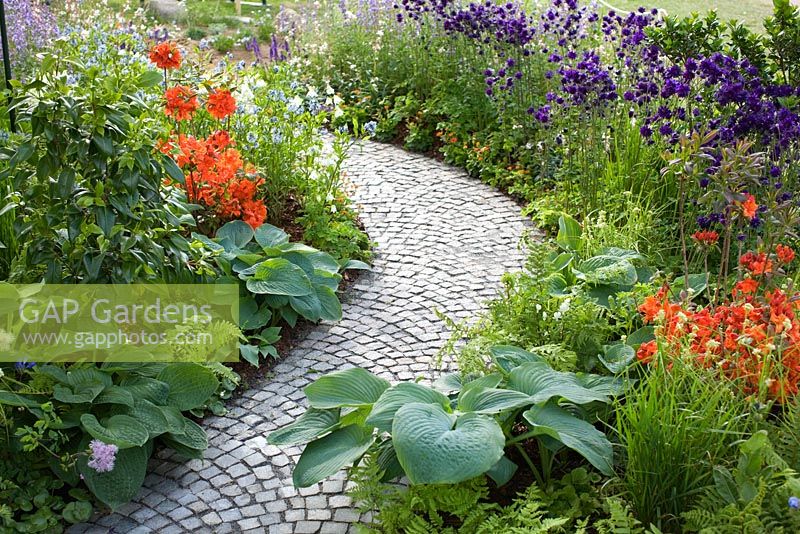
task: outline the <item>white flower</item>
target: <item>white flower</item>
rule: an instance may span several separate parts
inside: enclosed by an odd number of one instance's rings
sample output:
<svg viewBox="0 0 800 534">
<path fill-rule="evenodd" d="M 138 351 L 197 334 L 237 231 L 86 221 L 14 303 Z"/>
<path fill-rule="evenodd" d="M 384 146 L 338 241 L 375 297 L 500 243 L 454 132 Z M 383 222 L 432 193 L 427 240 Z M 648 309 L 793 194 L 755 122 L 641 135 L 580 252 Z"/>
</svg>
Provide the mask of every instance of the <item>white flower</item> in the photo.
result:
<svg viewBox="0 0 800 534">
<path fill-rule="evenodd" d="M 562 314 L 567 312 L 570 308 L 571 303 L 571 299 L 567 297 L 560 305 L 558 311 Z"/>
<path fill-rule="evenodd" d="M 14 335 L 0 328 L 0 351 L 6 351 L 10 350 L 15 339 Z"/>
</svg>

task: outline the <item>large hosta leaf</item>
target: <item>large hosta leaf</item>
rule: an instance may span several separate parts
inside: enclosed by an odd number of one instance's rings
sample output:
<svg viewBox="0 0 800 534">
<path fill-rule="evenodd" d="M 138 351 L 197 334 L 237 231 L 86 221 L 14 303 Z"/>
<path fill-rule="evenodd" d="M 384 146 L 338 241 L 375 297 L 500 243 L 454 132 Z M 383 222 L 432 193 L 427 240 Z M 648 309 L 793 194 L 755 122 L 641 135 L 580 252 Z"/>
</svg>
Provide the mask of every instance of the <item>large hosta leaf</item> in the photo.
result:
<svg viewBox="0 0 800 534">
<path fill-rule="evenodd" d="M 584 404 L 595 401 L 607 402 L 607 397 L 603 394 L 583 386 L 575 374 L 555 371 L 545 363 L 535 362 L 529 362 L 513 369 L 509 377 L 508 387 L 527 394 L 533 397 L 533 404 L 542 404 L 555 397 L 561 397 L 577 404 Z"/>
<path fill-rule="evenodd" d="M 352 368 L 330 373 L 318 379 L 304 389 L 310 405 L 315 408 L 322 409 L 334 408 L 346 406 L 363 406 L 375 403 L 389 386 L 389 382 L 372 374 L 362 368 Z"/>
<path fill-rule="evenodd" d="M 611 475 L 613 458 L 612 445 L 605 435 L 589 423 L 574 416 L 565 410 L 553 404 L 548 404 L 544 406 L 535 406 L 523 413 L 523 417 L 531 426 L 531 430 L 538 434 L 548 436 L 563 443 L 567 447 L 574 450 L 583 456 L 604 475 Z"/>
<path fill-rule="evenodd" d="M 266 294 L 283 295 L 299 297 L 312 294 L 315 290 L 303 269 L 287 260 L 282 258 L 273 258 L 264 261 L 254 266 L 252 278 L 247 281 L 246 286 L 250 292 L 258 294 Z"/>
<path fill-rule="evenodd" d="M 449 407 L 449 399 L 440 392 L 413 382 L 402 382 L 386 390 L 374 405 L 370 414 L 365 423 L 377 427 L 379 431 L 390 432 L 392 427 L 392 421 L 396 413 L 402 406 L 412 403 L 435 404 L 445 407 Z"/>
<path fill-rule="evenodd" d="M 190 410 L 202 406 L 217 390 L 219 382 L 212 370 L 199 364 L 182 362 L 171 364 L 164 368 L 158 375 L 158 380 L 169 385 L 169 394 L 167 402 L 182 411 Z"/>
<path fill-rule="evenodd" d="M 229 246 L 225 248 L 232 248 L 241 249 L 253 238 L 254 234 L 252 227 L 243 221 L 236 220 L 227 223 L 218 230 L 215 237 Z"/>
<path fill-rule="evenodd" d="M 275 445 L 295 445 L 308 442 L 318 438 L 336 428 L 339 423 L 340 417 L 340 408 L 321 410 L 314 408 L 309 408 L 299 419 L 277 431 L 272 432 L 268 437 L 268 443 Z"/>
<path fill-rule="evenodd" d="M 532 404 L 532 399 L 528 394 L 513 390 L 493 388 L 469 387 L 463 390 L 458 400 L 458 410 L 465 412 L 472 412 L 488 414 L 495 414 Z"/>
<path fill-rule="evenodd" d="M 636 270 L 633 264 L 626 260 L 611 256 L 595 256 L 579 264 L 576 270 L 576 277 L 592 284 L 626 286 L 631 286 L 636 283 L 638 278 Z"/>
<path fill-rule="evenodd" d="M 84 456 L 79 456 L 78 463 L 78 468 L 83 477 L 85 482 L 94 495 L 101 501 L 113 509 L 123 505 L 135 498 L 144 480 L 151 447 L 135 447 L 118 451 L 113 470 L 108 472 L 99 473 L 86 465 L 88 458 Z"/>
<path fill-rule="evenodd" d="M 83 414 L 80 419 L 83 429 L 93 437 L 105 443 L 117 445 L 120 449 L 124 449 L 143 445 L 149 440 L 149 434 L 147 428 L 132 417 L 125 415 L 115 415 L 107 419 L 101 424 L 93 414 Z"/>
<path fill-rule="evenodd" d="M 517 347 L 509 345 L 499 345 L 493 346 L 489 349 L 492 359 L 497 367 L 508 373 L 513 369 L 524 363 L 531 362 L 546 362 L 542 357 Z"/>
<path fill-rule="evenodd" d="M 326 286 L 320 285 L 315 287 L 316 294 L 321 306 L 321 319 L 335 322 L 342 319 L 342 307 L 338 297 L 333 289 Z"/>
<path fill-rule="evenodd" d="M 392 431 L 393 444 L 400 463 L 412 483 L 453 484 L 475 477 L 489 470 L 502 457 L 505 441 L 502 430 L 494 419 L 483 414 L 469 413 L 457 417 L 446 412 L 440 405 L 413 403 L 404 406 L 395 414 Z"/>
<path fill-rule="evenodd" d="M 372 431 L 356 425 L 352 425 L 337 430 L 308 444 L 304 450 L 293 472 L 293 482 L 296 487 L 308 487 L 336 473 L 344 467 L 353 463 L 367 451 L 374 441 Z"/>
<path fill-rule="evenodd" d="M 288 234 L 279 228 L 266 223 L 264 223 L 255 230 L 255 240 L 264 249 L 277 247 L 279 245 L 284 244 L 289 242 L 289 238 Z"/>
</svg>

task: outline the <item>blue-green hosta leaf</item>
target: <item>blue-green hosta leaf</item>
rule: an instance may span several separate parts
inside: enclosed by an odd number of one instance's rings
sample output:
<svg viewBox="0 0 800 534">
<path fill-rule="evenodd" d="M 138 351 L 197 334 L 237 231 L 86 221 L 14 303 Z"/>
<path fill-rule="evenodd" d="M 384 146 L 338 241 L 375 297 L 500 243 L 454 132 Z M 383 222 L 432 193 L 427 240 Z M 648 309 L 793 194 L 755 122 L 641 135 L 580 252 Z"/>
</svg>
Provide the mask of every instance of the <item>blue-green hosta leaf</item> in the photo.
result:
<svg viewBox="0 0 800 534">
<path fill-rule="evenodd" d="M 132 417 L 124 415 L 115 415 L 107 419 L 101 424 L 93 414 L 83 414 L 80 419 L 82 427 L 93 437 L 105 443 L 117 445 L 121 449 L 140 446 L 145 444 L 149 438 L 148 430 L 140 423 Z"/>
<path fill-rule="evenodd" d="M 494 373 L 482 376 L 478 376 L 474 374 L 470 374 L 463 378 L 460 373 L 448 373 L 440 376 L 432 385 L 433 388 L 446 395 L 459 392 L 463 387 L 484 387 L 493 388 L 500 384 L 503 376 L 498 373 Z"/>
<path fill-rule="evenodd" d="M 605 435 L 587 422 L 577 418 L 565 410 L 553 404 L 548 404 L 544 406 L 535 406 L 523 413 L 523 417 L 530 425 L 531 430 L 537 434 L 548 436 L 559 441 L 569 448 L 579 453 L 603 474 L 610 476 L 613 472 L 612 468 L 613 456 L 612 445 Z"/>
<path fill-rule="evenodd" d="M 627 368 L 636 358 L 636 351 L 630 345 L 619 343 L 607 347 L 605 353 L 598 355 L 599 360 L 609 371 L 615 374 L 620 372 Z"/>
<path fill-rule="evenodd" d="M 630 386 L 632 382 L 624 377 L 605 376 L 585 373 L 576 373 L 577 382 L 584 387 L 602 395 L 613 396 L 617 396 L 623 394 Z"/>
<path fill-rule="evenodd" d="M 637 281 L 638 277 L 634 265 L 628 261 L 610 256 L 595 256 L 579 264 L 576 269 L 576 276 L 580 279 L 592 284 L 605 285 L 630 286 L 634 285 Z"/>
<path fill-rule="evenodd" d="M 87 403 L 91 403 L 105 388 L 104 384 L 96 383 L 91 384 L 85 383 L 78 387 L 72 388 L 61 385 L 55 385 L 53 389 L 53 398 L 61 402 L 72 404 Z"/>
<path fill-rule="evenodd" d="M 384 379 L 380 378 L 361 368 L 351 368 L 330 373 L 318 379 L 304 388 L 305 393 L 311 406 L 320 409 L 336 408 L 346 406 L 362 406 L 374 404 L 389 386 L 389 382 Z"/>
<path fill-rule="evenodd" d="M 168 432 L 183 432 L 183 422 L 177 423 L 166 415 L 161 407 L 157 406 L 146 399 L 136 399 L 134 406 L 126 409 L 125 414 L 132 417 L 142 424 L 147 430 L 151 439 Z"/>
<path fill-rule="evenodd" d="M 635 349 L 639 347 L 642 344 L 655 339 L 654 328 L 653 326 L 644 326 L 627 336 L 626 340 L 626 344 L 631 346 Z"/>
<path fill-rule="evenodd" d="M 559 273 L 553 273 L 545 279 L 549 295 L 555 297 L 564 297 L 570 295 L 570 286 L 565 277 Z"/>
<path fill-rule="evenodd" d="M 359 426 L 352 425 L 337 430 L 308 444 L 304 450 L 293 472 L 293 482 L 296 487 L 308 487 L 334 474 L 363 456 L 375 440 L 372 429 L 365 429 Z"/>
<path fill-rule="evenodd" d="M 132 376 L 122 380 L 121 385 L 125 387 L 133 394 L 134 398 L 142 398 L 148 400 L 157 405 L 162 405 L 166 404 L 169 394 L 170 389 L 168 384 L 156 379 L 142 376 Z"/>
<path fill-rule="evenodd" d="M 133 447 L 118 451 L 113 471 L 100 473 L 87 466 L 88 456 L 78 456 L 78 468 L 91 492 L 101 501 L 107 505 L 113 510 L 133 500 L 139 491 L 146 475 L 147 465 L 150 454 L 150 447 Z"/>
<path fill-rule="evenodd" d="M 641 254 L 633 250 L 619 248 L 617 247 L 610 247 L 602 250 L 600 254 L 601 256 L 614 257 L 612 258 L 622 259 L 630 261 L 643 260 L 645 259 Z"/>
<path fill-rule="evenodd" d="M 508 387 L 532 396 L 534 404 L 542 404 L 553 398 L 563 398 L 577 404 L 584 404 L 595 401 L 607 402 L 608 400 L 605 395 L 583 386 L 574 373 L 560 372 L 554 370 L 545 363 L 537 362 L 523 363 L 510 372 Z"/>
<path fill-rule="evenodd" d="M 698 296 L 703 293 L 708 286 L 709 277 L 709 273 L 704 273 L 700 274 L 689 274 L 687 283 L 687 277 L 683 276 L 677 277 L 671 285 L 670 283 L 670 290 L 675 296 L 680 295 L 680 292 L 687 291 L 687 295 L 690 299 Z"/>
<path fill-rule="evenodd" d="M 301 253 L 309 260 L 310 260 L 315 269 L 332 274 L 337 274 L 339 271 L 339 264 L 331 255 L 325 252 L 317 250 L 314 250 Z"/>
<path fill-rule="evenodd" d="M 264 306 L 259 308 L 258 304 L 252 296 L 245 298 L 239 300 L 239 327 L 243 330 L 254 330 L 265 326 L 269 321 L 272 315 L 268 307 Z"/>
<path fill-rule="evenodd" d="M 375 427 L 382 432 L 390 432 L 392 427 L 392 421 L 396 413 L 402 406 L 412 403 L 437 404 L 447 409 L 450 403 L 448 398 L 440 392 L 413 382 L 403 382 L 391 387 L 385 391 L 373 406 L 370 414 L 365 423 Z"/>
<path fill-rule="evenodd" d="M 353 260 L 351 259 L 341 265 L 340 270 L 344 271 L 347 270 L 364 270 L 371 271 L 372 269 L 368 264 L 362 261 L 358 260 Z"/>
<path fill-rule="evenodd" d="M 296 445 L 309 442 L 333 430 L 339 425 L 340 419 L 340 408 L 320 410 L 313 408 L 309 408 L 303 415 L 294 422 L 280 429 L 269 434 L 267 440 L 270 444 L 283 446 L 292 445 Z"/>
<path fill-rule="evenodd" d="M 186 447 L 190 449 L 201 451 L 206 449 L 208 445 L 207 436 L 204 429 L 195 422 L 187 418 L 183 418 L 183 429 L 179 432 L 173 432 L 166 434 L 166 438 Z"/>
<path fill-rule="evenodd" d="M 513 369 L 524 363 L 531 362 L 546 362 L 542 357 L 517 347 L 509 345 L 496 345 L 489 349 L 492 359 L 496 366 L 506 373 L 509 373 Z"/>
<path fill-rule="evenodd" d="M 320 317 L 321 319 L 336 322 L 342 319 L 342 307 L 338 297 L 334 290 L 329 287 L 321 285 L 317 285 L 315 289 L 317 297 L 320 303 L 321 310 Z"/>
<path fill-rule="evenodd" d="M 168 403 L 183 411 L 194 409 L 203 405 L 217 390 L 219 382 L 213 371 L 201 364 L 182 362 L 168 365 L 158 374 L 158 380 L 165 383 L 169 386 Z"/>
<path fill-rule="evenodd" d="M 312 322 L 318 322 L 322 317 L 322 304 L 315 291 L 311 294 L 297 297 L 293 296 L 289 297 L 289 304 L 293 310 L 306 319 Z"/>
<path fill-rule="evenodd" d="M 314 290 L 312 284 L 303 270 L 286 259 L 280 258 L 272 258 L 259 263 L 254 266 L 252 278 L 247 281 L 246 286 L 251 293 L 295 296 L 304 296 L 312 294 Z"/>
<path fill-rule="evenodd" d="M 0 405 L 4 405 L 17 407 L 34 408 L 40 408 L 41 404 L 48 401 L 44 398 L 40 401 L 35 400 L 35 398 L 25 395 L 21 395 L 11 391 L 6 391 L 0 390 Z"/>
<path fill-rule="evenodd" d="M 551 260 L 549 267 L 550 271 L 556 272 L 561 271 L 572 263 L 575 259 L 575 255 L 567 252 L 562 253 L 557 255 Z"/>
<path fill-rule="evenodd" d="M 394 418 L 392 430 L 393 445 L 399 462 L 413 484 L 453 484 L 464 481 L 484 473 L 494 466 L 503 454 L 505 439 L 501 428 L 492 417 L 476 413 L 467 413 L 458 417 L 448 413 L 440 405 L 413 403 L 400 407 Z"/>
<path fill-rule="evenodd" d="M 134 407 L 135 400 L 133 395 L 130 390 L 124 387 L 116 385 L 106 387 L 93 401 L 94 404 L 113 404 L 124 405 L 130 407 Z"/>
<path fill-rule="evenodd" d="M 379 468 L 384 472 L 380 482 L 387 482 L 396 479 L 405 475 L 404 471 L 397 458 L 396 452 L 393 447 L 391 439 L 387 439 L 378 445 L 379 454 L 377 460 Z"/>
<path fill-rule="evenodd" d="M 494 466 L 488 470 L 486 474 L 495 482 L 498 487 L 505 485 L 511 479 L 518 469 L 518 466 L 504 455 L 498 461 Z"/>
<path fill-rule="evenodd" d="M 255 230 L 255 240 L 263 249 L 273 248 L 289 242 L 289 235 L 281 229 L 266 223 L 264 223 Z"/>
<path fill-rule="evenodd" d="M 462 390 L 458 400 L 458 409 L 463 412 L 473 412 L 487 414 L 496 414 L 504 411 L 511 410 L 532 404 L 532 399 L 529 395 L 515 390 L 491 388 L 473 387 L 467 387 Z"/>
<path fill-rule="evenodd" d="M 217 231 L 215 238 L 219 240 L 221 244 L 226 245 L 225 240 L 233 247 L 226 246 L 226 251 L 232 248 L 241 249 L 254 237 L 254 232 L 251 226 L 243 221 L 237 220 L 226 223 Z"/>
</svg>

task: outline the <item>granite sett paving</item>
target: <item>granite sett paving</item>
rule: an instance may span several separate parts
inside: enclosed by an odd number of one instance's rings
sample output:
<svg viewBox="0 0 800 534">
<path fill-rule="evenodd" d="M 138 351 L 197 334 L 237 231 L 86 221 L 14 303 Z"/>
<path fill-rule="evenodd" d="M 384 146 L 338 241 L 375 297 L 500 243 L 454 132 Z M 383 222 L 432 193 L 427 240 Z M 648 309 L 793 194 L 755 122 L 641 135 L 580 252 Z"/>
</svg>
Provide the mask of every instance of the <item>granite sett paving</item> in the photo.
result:
<svg viewBox="0 0 800 534">
<path fill-rule="evenodd" d="M 325 372 L 359 365 L 393 382 L 432 376 L 432 361 L 450 334 L 434 310 L 458 320 L 474 316 L 497 290 L 502 273 L 523 267 L 525 253 L 518 249 L 519 239 L 530 225 L 520 214 L 519 206 L 498 191 L 445 164 L 387 145 L 367 142 L 355 147 L 347 164 L 347 178 L 355 188 L 353 196 L 366 229 L 377 246 L 373 271 L 362 276 L 343 298 L 343 318 L 339 323 L 320 323 L 274 367 L 274 376 L 231 401 L 227 415 L 204 419 L 210 443 L 203 460 L 186 461 L 168 451 L 159 451 L 151 461 L 145 483 L 137 499 L 110 515 L 70 528 L 69 533 L 222 533 L 233 532 L 286 533 L 345 533 L 354 531 L 353 523 L 368 519 L 355 510 L 345 492 L 347 483 L 344 471 L 310 488 L 297 489 L 292 486 L 292 468 L 301 453 L 301 447 L 280 448 L 266 444 L 266 435 L 299 417 L 306 407 L 302 388 Z"/>
</svg>

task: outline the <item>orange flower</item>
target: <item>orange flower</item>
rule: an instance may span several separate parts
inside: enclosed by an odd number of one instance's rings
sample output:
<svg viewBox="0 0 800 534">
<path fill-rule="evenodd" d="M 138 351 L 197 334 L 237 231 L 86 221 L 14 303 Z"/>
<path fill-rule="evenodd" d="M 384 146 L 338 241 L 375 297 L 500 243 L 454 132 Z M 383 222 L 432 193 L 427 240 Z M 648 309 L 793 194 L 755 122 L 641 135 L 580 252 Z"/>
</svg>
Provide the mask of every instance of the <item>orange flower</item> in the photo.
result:
<svg viewBox="0 0 800 534">
<path fill-rule="evenodd" d="M 181 53 L 177 46 L 171 42 L 164 42 L 153 47 L 149 54 L 150 61 L 154 63 L 161 69 L 176 69 L 180 67 L 181 63 Z"/>
<path fill-rule="evenodd" d="M 179 121 L 183 120 L 190 119 L 199 106 L 196 95 L 189 87 L 181 85 L 177 85 L 166 90 L 165 95 L 166 102 L 165 113 L 167 116 L 172 117 Z"/>
<path fill-rule="evenodd" d="M 773 268 L 773 262 L 769 259 L 765 253 L 756 254 L 752 252 L 747 252 L 739 258 L 739 263 L 753 274 L 758 275 L 771 273 Z"/>
<path fill-rule="evenodd" d="M 657 351 L 657 342 L 654 340 L 652 340 L 641 344 L 636 354 L 637 359 L 641 362 L 646 364 L 651 362 L 653 358 Z"/>
<path fill-rule="evenodd" d="M 741 203 L 742 211 L 745 217 L 749 219 L 754 219 L 757 213 L 758 206 L 753 195 L 748 194 L 746 200 Z"/>
<path fill-rule="evenodd" d="M 748 278 L 737 282 L 735 288 L 736 292 L 743 294 L 751 294 L 755 293 L 758 288 L 758 282 L 752 278 Z"/>
<path fill-rule="evenodd" d="M 230 91 L 226 89 L 217 89 L 209 95 L 206 108 L 211 115 L 220 120 L 221 120 L 233 113 L 236 109 L 236 102 Z"/>
<path fill-rule="evenodd" d="M 791 263 L 795 257 L 795 253 L 792 248 L 781 244 L 776 245 L 776 254 L 780 262 L 786 264 Z"/>
<path fill-rule="evenodd" d="M 713 245 L 717 243 L 719 239 L 719 235 L 716 231 L 710 230 L 708 231 L 698 231 L 694 233 L 691 237 L 701 245 L 709 246 Z"/>
</svg>

